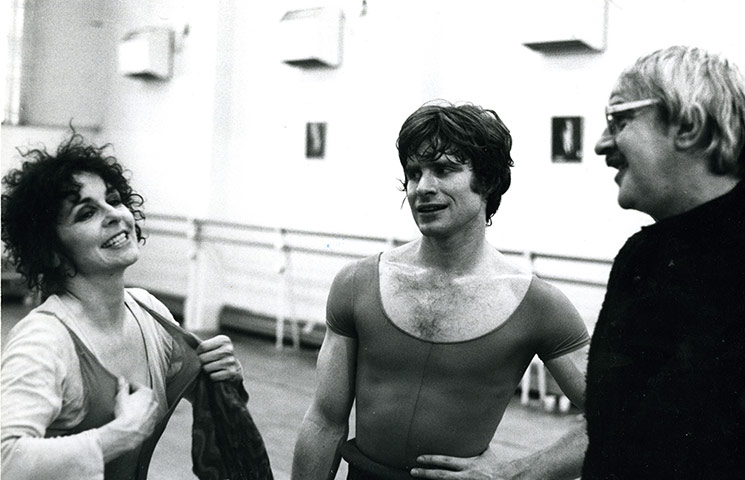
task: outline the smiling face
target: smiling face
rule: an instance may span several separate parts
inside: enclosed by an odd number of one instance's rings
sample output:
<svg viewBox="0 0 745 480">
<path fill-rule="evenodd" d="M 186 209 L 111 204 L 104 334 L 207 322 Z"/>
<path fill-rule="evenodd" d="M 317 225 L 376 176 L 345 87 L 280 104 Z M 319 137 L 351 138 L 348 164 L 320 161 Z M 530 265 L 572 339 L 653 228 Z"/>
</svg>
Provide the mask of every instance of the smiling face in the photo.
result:
<svg viewBox="0 0 745 480">
<path fill-rule="evenodd" d="M 82 172 L 74 175 L 74 181 L 80 185 L 80 190 L 75 194 L 71 194 L 64 200 L 58 221 L 57 234 L 64 254 L 77 270 L 78 275 L 88 276 L 121 273 L 129 266 L 136 262 L 139 256 L 134 217 L 127 207 L 122 203 L 119 193 L 115 189 L 107 187 L 101 177 L 92 173 Z"/>
<path fill-rule="evenodd" d="M 628 110 L 615 115 L 613 120 L 616 132 L 612 133 L 606 128 L 595 146 L 595 153 L 606 156 L 606 165 L 618 170 L 614 180 L 619 186 L 618 202 L 621 207 L 627 209 L 634 209 L 648 214 L 658 220 L 680 212 L 680 195 L 685 193 L 684 188 L 687 174 L 684 163 L 676 156 L 674 126 L 661 122 L 656 105 L 651 105 L 643 108 Z M 633 100 L 615 92 L 610 99 L 609 105 L 616 105 Z"/>
<path fill-rule="evenodd" d="M 409 159 L 405 171 L 407 181 L 406 188 L 407 198 L 415 221 L 423 236 L 446 237 L 474 229 L 483 230 L 485 222 L 486 199 L 472 189 L 474 177 L 470 165 L 459 162 L 454 156 L 442 155 L 436 161 L 421 162 L 416 159 Z"/>
</svg>

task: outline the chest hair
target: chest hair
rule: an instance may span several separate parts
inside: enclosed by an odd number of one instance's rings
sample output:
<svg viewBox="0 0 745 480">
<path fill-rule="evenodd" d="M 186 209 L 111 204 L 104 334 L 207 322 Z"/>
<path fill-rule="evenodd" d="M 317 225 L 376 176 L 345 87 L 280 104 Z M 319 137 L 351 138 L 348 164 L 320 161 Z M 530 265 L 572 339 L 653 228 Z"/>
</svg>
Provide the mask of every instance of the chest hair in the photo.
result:
<svg viewBox="0 0 745 480">
<path fill-rule="evenodd" d="M 511 282 L 500 281 L 496 279 L 473 276 L 450 278 L 440 275 L 409 273 L 392 270 L 381 288 L 384 306 L 394 324 L 405 331 L 421 338 L 436 341 L 454 341 L 470 339 L 491 331 L 504 321 L 515 309 L 519 302 L 518 293 L 513 291 Z"/>
</svg>

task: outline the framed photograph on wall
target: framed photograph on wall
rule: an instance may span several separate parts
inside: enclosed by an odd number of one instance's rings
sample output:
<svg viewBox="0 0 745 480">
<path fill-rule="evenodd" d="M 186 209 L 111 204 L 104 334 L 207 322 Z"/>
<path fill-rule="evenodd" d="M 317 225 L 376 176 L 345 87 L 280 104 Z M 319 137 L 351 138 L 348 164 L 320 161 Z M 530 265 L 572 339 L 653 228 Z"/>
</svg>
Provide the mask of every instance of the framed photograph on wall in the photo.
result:
<svg viewBox="0 0 745 480">
<path fill-rule="evenodd" d="M 583 133 L 583 117 L 552 117 L 552 161 L 556 163 L 575 162 L 581 162 L 583 155 L 583 147 L 582 143 Z"/>
<path fill-rule="evenodd" d="M 306 125 L 306 158 L 313 159 L 323 159 L 325 155 L 326 131 L 326 122 L 308 122 Z"/>
</svg>

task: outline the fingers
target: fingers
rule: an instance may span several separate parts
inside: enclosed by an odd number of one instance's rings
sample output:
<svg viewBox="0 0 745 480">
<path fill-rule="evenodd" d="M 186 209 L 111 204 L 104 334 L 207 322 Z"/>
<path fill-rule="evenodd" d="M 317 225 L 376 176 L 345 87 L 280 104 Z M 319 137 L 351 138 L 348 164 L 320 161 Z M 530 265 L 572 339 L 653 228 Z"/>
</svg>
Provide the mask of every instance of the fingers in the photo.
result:
<svg viewBox="0 0 745 480">
<path fill-rule="evenodd" d="M 242 370 L 239 364 L 235 361 L 226 360 L 224 361 L 213 362 L 202 365 L 202 369 L 209 374 L 211 379 L 214 381 L 221 381 L 242 379 Z"/>
<path fill-rule="evenodd" d="M 118 377 L 118 387 L 116 396 L 117 402 L 121 401 L 129 395 L 130 389 L 129 385 L 124 377 Z"/>
<path fill-rule="evenodd" d="M 219 335 L 204 341 L 198 346 L 197 351 L 203 370 L 208 373 L 213 381 L 242 380 L 242 368 L 234 353 L 234 347 L 228 336 L 223 335 Z"/>
<path fill-rule="evenodd" d="M 420 466 L 411 470 L 411 475 L 418 478 L 441 479 L 469 479 L 473 480 L 503 478 L 500 474 L 494 463 L 498 459 L 491 449 L 487 448 L 483 453 L 477 456 L 464 458 L 440 455 L 421 455 L 416 459 Z"/>
<path fill-rule="evenodd" d="M 148 436 L 153 430 L 157 421 L 158 402 L 152 389 L 136 383 L 129 383 L 121 376 L 118 380 L 118 389 L 114 415 L 122 432 L 127 432 L 132 437 L 141 439 Z"/>
<path fill-rule="evenodd" d="M 423 466 L 410 471 L 411 475 L 418 478 L 439 479 L 450 479 L 461 478 L 459 475 L 461 471 L 468 467 L 467 459 L 455 457 L 439 455 L 422 455 L 417 458 L 417 462 Z"/>
<path fill-rule="evenodd" d="M 457 476 L 458 472 L 451 471 L 447 470 L 442 470 L 419 468 L 415 468 L 410 471 L 410 475 L 416 478 L 435 479 L 455 479 L 460 477 Z"/>
<path fill-rule="evenodd" d="M 134 384 L 130 384 L 121 376 L 118 380 L 118 387 L 114 411 L 114 419 L 99 428 L 99 437 L 105 462 L 118 457 L 124 453 L 133 450 L 152 434 L 158 421 L 158 404 L 153 391 L 145 386 Z"/>
<path fill-rule="evenodd" d="M 222 349 L 229 350 L 231 353 L 233 350 L 233 346 L 231 341 L 229 337 L 225 335 L 217 335 L 217 336 L 207 339 L 201 342 L 197 348 L 197 353 L 200 354 L 211 351 L 216 350 Z"/>
<path fill-rule="evenodd" d="M 196 351 L 203 364 L 217 362 L 223 359 L 234 357 L 234 347 L 228 336 L 222 335 L 218 335 L 218 336 L 205 340 L 197 347 Z"/>
<path fill-rule="evenodd" d="M 459 470 L 468 465 L 468 459 L 456 457 L 440 455 L 422 455 L 417 458 L 418 463 L 430 466 L 439 467 L 451 470 Z"/>
</svg>

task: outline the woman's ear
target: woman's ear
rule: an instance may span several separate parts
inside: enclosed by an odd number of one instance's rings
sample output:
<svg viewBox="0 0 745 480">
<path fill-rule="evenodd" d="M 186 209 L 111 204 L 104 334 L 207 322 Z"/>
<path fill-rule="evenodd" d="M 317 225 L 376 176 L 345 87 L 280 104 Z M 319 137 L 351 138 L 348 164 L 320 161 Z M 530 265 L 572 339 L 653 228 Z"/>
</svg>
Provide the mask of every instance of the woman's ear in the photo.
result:
<svg viewBox="0 0 745 480">
<path fill-rule="evenodd" d="M 674 142 L 676 147 L 681 150 L 687 150 L 698 147 L 708 140 L 708 127 L 704 110 L 699 104 L 695 104 L 685 116 L 681 118 L 680 122 L 673 127 L 677 129 Z"/>
</svg>

